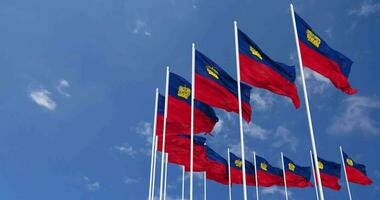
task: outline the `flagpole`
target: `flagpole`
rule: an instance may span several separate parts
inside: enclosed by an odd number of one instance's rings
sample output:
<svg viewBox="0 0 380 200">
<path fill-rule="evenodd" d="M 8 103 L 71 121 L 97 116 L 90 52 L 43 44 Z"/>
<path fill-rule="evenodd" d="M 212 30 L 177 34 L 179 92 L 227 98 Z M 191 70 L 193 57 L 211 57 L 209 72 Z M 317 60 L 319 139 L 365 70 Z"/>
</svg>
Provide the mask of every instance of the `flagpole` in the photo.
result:
<svg viewBox="0 0 380 200">
<path fill-rule="evenodd" d="M 165 173 L 164 188 L 164 200 L 166 200 L 167 182 L 167 174 L 168 160 L 168 153 L 165 153 L 166 157 L 165 155 Z"/>
<path fill-rule="evenodd" d="M 256 200 L 259 200 L 259 185 L 258 181 L 257 168 L 256 159 L 256 155 L 255 151 L 253 152 L 254 158 L 255 177 L 256 189 Z"/>
<path fill-rule="evenodd" d="M 155 136 L 155 144 L 154 159 L 153 174 L 152 183 L 152 187 L 151 200 L 154 200 L 155 187 L 155 183 L 156 169 L 156 162 L 157 156 L 158 136 Z"/>
<path fill-rule="evenodd" d="M 193 154 L 194 132 L 194 107 L 195 91 L 194 93 L 195 85 L 195 45 L 196 44 L 192 43 L 192 80 L 191 99 L 191 135 L 190 154 L 190 196 L 190 200 L 193 200 Z"/>
<path fill-rule="evenodd" d="M 312 165 L 312 169 L 314 182 L 314 186 L 316 195 L 316 199 L 319 200 L 318 189 L 317 182 L 315 174 L 315 167 L 313 159 L 312 152 L 310 151 L 309 150 L 311 163 Z"/>
<path fill-rule="evenodd" d="M 185 166 L 182 166 L 182 200 L 184 200 L 184 188 L 185 174 Z"/>
<path fill-rule="evenodd" d="M 285 199 L 288 200 L 288 195 L 287 186 L 286 177 L 285 168 L 284 159 L 283 152 L 281 152 L 281 156 L 283 171 L 284 184 L 285 192 Z"/>
<path fill-rule="evenodd" d="M 149 187 L 149 195 L 148 199 L 153 200 L 151 199 L 152 193 L 152 188 L 153 170 L 154 156 L 155 144 L 156 126 L 157 106 L 158 108 L 158 88 L 156 88 L 155 101 L 154 118 L 153 130 L 152 137 L 152 141 L 151 158 L 150 174 Z"/>
<path fill-rule="evenodd" d="M 297 29 L 295 19 L 293 4 L 290 4 L 292 18 L 294 34 L 297 47 L 297 50 L 299 62 L 299 66 L 301 74 L 302 83 L 303 89 L 306 108 L 307 115 L 311 141 L 313 154 L 314 156 L 314 162 L 318 164 L 318 159 L 316 145 L 313 128 L 312 119 L 310 110 L 309 105 L 308 95 L 306 85 L 304 74 L 303 67 L 302 59 L 299 45 Z M 317 180 L 319 184 L 318 185 L 319 192 L 320 198 L 322 200 L 324 200 L 324 196 L 321 181 L 319 168 L 317 166 L 316 170 Z"/>
<path fill-rule="evenodd" d="M 165 106 L 163 128 L 162 148 L 161 159 L 161 168 L 160 187 L 160 193 L 159 200 L 162 200 L 163 196 L 162 195 L 163 189 L 164 171 L 164 165 L 165 149 L 166 131 L 166 125 L 168 106 L 168 100 L 169 74 L 169 66 L 167 66 L 166 70 L 166 74 L 165 93 Z"/>
<path fill-rule="evenodd" d="M 229 187 L 229 200 L 232 200 L 232 193 L 231 188 L 232 190 L 231 177 L 231 173 L 230 158 L 230 150 L 228 147 L 228 171 Z"/>
<path fill-rule="evenodd" d="M 204 173 L 204 200 L 208 199 L 207 198 L 207 181 L 206 170 Z"/>
<path fill-rule="evenodd" d="M 238 34 L 237 23 L 238 22 L 234 21 L 234 26 L 235 46 L 235 55 L 236 59 L 237 79 L 238 94 L 239 114 L 239 121 L 240 133 L 241 151 L 242 161 L 243 185 L 243 190 L 244 200 L 247 200 L 247 195 L 246 176 L 245 157 L 244 139 L 243 130 L 243 123 L 242 110 L 241 95 L 240 76 L 240 66 L 239 53 Z"/>
<path fill-rule="evenodd" d="M 352 200 L 351 192 L 350 187 L 348 180 L 348 178 L 345 166 L 345 162 L 344 160 L 342 147 L 340 145 L 340 150 L 342 162 L 342 168 L 343 166 L 346 181 L 347 187 L 349 198 L 349 200 Z"/>
</svg>

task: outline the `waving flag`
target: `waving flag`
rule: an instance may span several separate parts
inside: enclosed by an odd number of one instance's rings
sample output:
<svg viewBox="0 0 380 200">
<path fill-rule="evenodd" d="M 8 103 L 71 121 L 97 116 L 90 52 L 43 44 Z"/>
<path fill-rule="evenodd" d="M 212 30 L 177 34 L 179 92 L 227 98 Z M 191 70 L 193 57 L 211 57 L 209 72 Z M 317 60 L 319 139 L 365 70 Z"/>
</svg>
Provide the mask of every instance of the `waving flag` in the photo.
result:
<svg viewBox="0 0 380 200">
<path fill-rule="evenodd" d="M 159 94 L 158 99 L 158 103 L 156 119 L 156 135 L 162 135 L 163 133 L 164 116 L 165 104 L 165 97 L 163 95 Z"/>
<path fill-rule="evenodd" d="M 167 123 L 166 130 L 166 134 L 179 134 L 181 133 L 186 134 L 190 134 L 191 116 L 191 84 L 183 78 L 173 73 L 170 73 L 169 78 L 169 87 L 168 110 Z M 194 103 L 194 133 L 210 133 L 213 129 L 218 119 L 216 115 L 214 110 L 209 106 L 199 101 L 195 100 Z M 163 121 L 163 109 L 160 107 L 165 105 L 160 102 L 164 102 L 164 97 L 160 96 L 159 101 L 158 112 L 157 129 L 157 133 L 162 133 Z"/>
<path fill-rule="evenodd" d="M 239 113 L 238 96 L 237 85 L 237 81 L 233 79 L 230 75 L 210 59 L 197 50 L 195 53 L 195 98 L 211 106 L 223 109 L 229 112 Z M 242 112 L 244 119 L 249 123 L 251 119 L 250 92 L 250 87 L 242 83 L 241 82 L 242 106 Z"/>
<path fill-rule="evenodd" d="M 318 167 L 320 171 L 320 175 L 322 183 L 322 186 L 327 187 L 334 190 L 340 190 L 341 186 L 339 184 L 340 175 L 341 165 L 337 163 L 329 161 L 323 160 L 325 159 L 318 158 Z"/>
<path fill-rule="evenodd" d="M 366 170 L 366 166 L 355 162 L 355 161 L 344 152 L 343 151 L 344 162 L 348 180 L 350 182 L 359 184 L 364 185 L 368 185 L 372 184 L 372 180 L 367 176 Z"/>
<path fill-rule="evenodd" d="M 305 187 L 312 186 L 312 185 L 310 181 L 311 171 L 311 167 L 303 167 L 296 165 L 293 161 L 288 158 L 284 156 L 284 165 L 285 169 L 286 181 L 287 187 L 301 187 L 301 188 Z"/>
<path fill-rule="evenodd" d="M 282 186 L 284 185 L 283 180 L 283 174 L 281 169 L 279 168 L 274 167 L 270 165 L 268 161 L 262 157 L 256 155 L 256 161 L 258 181 L 258 185 L 261 186 L 268 187 L 277 185 L 278 186 Z"/>
<path fill-rule="evenodd" d="M 230 152 L 230 163 L 231 179 L 231 183 L 234 184 L 243 184 L 242 164 L 242 159 L 238 157 L 234 154 Z M 254 166 L 251 162 L 247 161 L 245 161 L 246 175 L 246 184 L 248 185 L 255 186 L 255 173 Z"/>
<path fill-rule="evenodd" d="M 333 49 L 322 39 L 321 39 L 305 21 L 295 13 L 299 45 L 301 53 L 303 64 L 307 67 L 315 71 L 329 79 L 334 85 L 337 88 L 348 94 L 354 94 L 358 91 L 351 87 L 348 78 L 351 70 L 351 66 L 353 62 L 348 58 L 339 52 Z"/>
<path fill-rule="evenodd" d="M 274 61 L 265 54 L 246 34 L 239 30 L 238 29 L 239 50 L 240 68 L 241 80 L 253 86 L 269 90 L 277 94 L 289 97 L 292 101 L 295 107 L 298 108 L 300 107 L 300 102 L 295 82 L 296 77 L 295 66 L 288 66 L 284 64 Z"/>
<path fill-rule="evenodd" d="M 223 184 L 227 185 L 229 183 L 228 176 L 228 164 L 226 160 L 220 155 L 210 148 L 211 147 L 206 146 L 205 149 L 206 150 L 207 162 L 205 165 L 206 171 L 206 178 L 217 182 Z"/>
<path fill-rule="evenodd" d="M 165 153 L 168 153 L 168 162 L 185 166 L 185 171 L 190 171 L 190 135 L 172 135 L 166 137 Z M 207 159 L 205 147 L 206 138 L 199 136 L 194 136 L 194 159 L 193 161 L 194 171 L 199 172 L 205 170 L 205 164 L 207 163 Z M 162 137 L 159 137 L 158 147 L 158 151 L 162 151 Z"/>
</svg>

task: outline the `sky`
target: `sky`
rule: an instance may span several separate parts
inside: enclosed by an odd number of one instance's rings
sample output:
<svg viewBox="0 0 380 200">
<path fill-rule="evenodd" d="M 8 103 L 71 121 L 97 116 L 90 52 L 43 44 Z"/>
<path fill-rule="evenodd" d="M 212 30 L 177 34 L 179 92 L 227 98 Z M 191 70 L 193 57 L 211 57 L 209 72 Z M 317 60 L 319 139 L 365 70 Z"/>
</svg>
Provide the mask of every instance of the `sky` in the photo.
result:
<svg viewBox="0 0 380 200">
<path fill-rule="evenodd" d="M 15 200 L 43 199 L 68 200 L 125 200 L 146 199 L 148 195 L 151 139 L 154 110 L 154 93 L 156 88 L 164 92 L 165 68 L 168 64 L 172 71 L 190 80 L 191 64 L 191 43 L 195 42 L 197 48 L 236 77 L 233 32 L 233 21 L 237 20 L 240 29 L 246 33 L 273 59 L 291 65 L 297 65 L 296 48 L 294 40 L 288 1 L 221 0 L 217 1 L 195 0 L 133 0 L 68 0 L 62 1 L 40 0 L 1 0 L 0 5 L 0 70 L 0 199 Z M 380 1 L 376 0 L 305 0 L 293 1 L 296 10 L 328 44 L 354 61 L 349 79 L 353 87 L 359 90 L 358 94 L 350 96 L 339 91 L 326 79 L 310 71 L 305 71 L 319 157 L 336 162 L 340 162 L 339 145 L 357 161 L 366 165 L 368 174 L 375 182 L 370 186 L 351 185 L 353 199 L 375 200 L 380 194 L 380 111 L 380 87 L 379 70 L 380 40 Z M 280 168 L 280 151 L 300 165 L 309 166 L 310 139 L 300 80 L 296 79 L 302 107 L 296 111 L 288 99 L 254 87 L 250 98 L 253 108 L 252 123 L 244 125 L 246 152 L 247 159 L 253 160 L 253 151 L 269 160 L 274 165 Z M 239 154 L 239 140 L 238 119 L 237 114 L 216 110 L 220 120 L 213 132 L 213 136 L 207 136 L 207 144 L 226 158 L 228 146 L 234 153 Z M 181 194 L 181 171 L 179 166 L 170 164 L 168 168 L 168 200 L 178 199 Z M 227 187 L 208 180 L 207 185 L 209 199 L 228 199 Z M 284 199 L 282 187 L 259 188 L 261 200 Z M 314 188 L 289 190 L 291 200 L 315 199 Z M 326 199 L 349 199 L 342 174 L 340 192 L 324 189 Z M 203 195 L 202 174 L 195 174 L 195 199 L 201 199 Z M 233 199 L 242 199 L 242 186 L 233 185 Z M 248 187 L 249 199 L 254 199 L 255 187 Z M 186 195 L 188 199 L 188 179 L 186 179 Z"/>
</svg>

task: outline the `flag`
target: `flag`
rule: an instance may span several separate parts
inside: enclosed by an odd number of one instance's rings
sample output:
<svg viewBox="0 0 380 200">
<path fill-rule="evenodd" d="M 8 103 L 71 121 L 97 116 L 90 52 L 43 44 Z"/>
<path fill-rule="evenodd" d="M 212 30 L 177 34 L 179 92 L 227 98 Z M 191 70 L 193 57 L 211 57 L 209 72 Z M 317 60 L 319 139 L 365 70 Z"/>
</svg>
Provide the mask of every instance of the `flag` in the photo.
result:
<svg viewBox="0 0 380 200">
<path fill-rule="evenodd" d="M 329 161 L 323 160 L 325 159 L 318 158 L 318 167 L 320 171 L 320 175 L 322 183 L 322 186 L 327 187 L 334 190 L 340 190 L 341 186 L 339 184 L 340 175 L 341 165 L 337 163 Z"/>
<path fill-rule="evenodd" d="M 296 108 L 300 108 L 300 102 L 297 90 L 295 83 L 296 75 L 295 66 L 288 66 L 282 63 L 274 61 L 265 54 L 246 34 L 239 30 L 238 31 L 240 68 L 241 80 L 247 83 L 256 87 L 266 89 L 276 94 L 286 96 L 290 98 Z"/>
<path fill-rule="evenodd" d="M 256 159 L 257 175 L 258 185 L 261 186 L 267 187 L 274 186 L 282 186 L 284 185 L 283 178 L 283 174 L 281 169 L 270 165 L 268 161 L 262 157 L 256 155 Z"/>
<path fill-rule="evenodd" d="M 231 179 L 231 183 L 234 184 L 243 184 L 242 164 L 242 159 L 238 157 L 234 154 L 230 152 L 230 167 L 231 175 L 230 173 Z M 246 177 L 246 184 L 248 185 L 255 186 L 255 173 L 254 166 L 251 162 L 247 161 L 245 161 Z"/>
<path fill-rule="evenodd" d="M 299 42 L 299 46 L 301 53 L 303 64 L 307 67 L 327 78 L 333 83 L 335 87 L 339 89 L 348 94 L 354 94 L 358 91 L 356 89 L 352 88 L 348 80 L 349 75 L 351 70 L 351 66 L 353 62 L 348 58 L 339 52 L 333 49 L 319 36 L 314 31 L 304 20 L 295 13 L 295 19 L 297 27 L 298 38 Z"/>
<path fill-rule="evenodd" d="M 165 97 L 163 95 L 159 94 L 158 97 L 157 109 L 156 120 L 156 135 L 162 135 L 163 133 L 164 116 L 165 108 Z"/>
<path fill-rule="evenodd" d="M 185 166 L 185 171 L 190 171 L 190 146 L 191 144 L 190 135 L 176 135 L 166 136 L 165 152 L 168 153 L 168 162 L 177 164 Z M 193 171 L 199 172 L 205 170 L 205 164 L 207 163 L 207 159 L 205 147 L 206 138 L 199 136 L 194 136 L 194 152 L 193 157 L 194 155 L 193 166 Z M 159 137 L 158 147 L 158 151 L 162 151 L 162 137 Z"/>
<path fill-rule="evenodd" d="M 366 170 L 366 166 L 362 164 L 357 163 L 350 157 L 344 152 L 343 153 L 344 161 L 346 173 L 347 173 L 347 177 L 349 182 L 355 183 L 363 185 L 368 185 L 372 184 L 372 180 L 367 176 Z"/>
<path fill-rule="evenodd" d="M 301 187 L 301 188 L 305 187 L 312 186 L 311 182 L 310 181 L 311 171 L 311 167 L 303 167 L 296 165 L 293 161 L 288 158 L 284 156 L 283 155 L 284 163 L 285 175 L 286 179 L 286 183 L 287 187 Z"/>
<path fill-rule="evenodd" d="M 226 110 L 228 112 L 232 112 L 239 113 L 237 81 L 233 79 L 230 75 L 210 59 L 197 50 L 195 53 L 195 98 L 211 106 Z M 250 92 L 251 89 L 247 84 L 241 83 L 242 114 L 244 119 L 249 123 L 251 119 Z"/>
<path fill-rule="evenodd" d="M 186 134 L 190 134 L 191 122 L 191 84 L 183 78 L 173 73 L 169 73 L 169 86 L 168 109 L 168 113 L 166 123 L 166 135 Z M 210 133 L 219 119 L 217 117 L 214 110 L 209 106 L 195 99 L 194 104 L 194 133 Z M 162 133 L 162 126 L 157 123 L 157 133 Z M 159 99 L 159 107 L 158 111 L 160 111 L 160 105 L 162 105 L 161 101 L 164 101 L 164 97 Z M 163 117 L 162 122 L 160 121 L 163 125 Z"/>
<path fill-rule="evenodd" d="M 217 182 L 223 184 L 227 185 L 229 183 L 228 174 L 228 164 L 226 160 L 212 149 L 206 145 L 205 150 L 206 150 L 207 162 L 205 166 L 206 168 L 206 178 Z"/>
</svg>

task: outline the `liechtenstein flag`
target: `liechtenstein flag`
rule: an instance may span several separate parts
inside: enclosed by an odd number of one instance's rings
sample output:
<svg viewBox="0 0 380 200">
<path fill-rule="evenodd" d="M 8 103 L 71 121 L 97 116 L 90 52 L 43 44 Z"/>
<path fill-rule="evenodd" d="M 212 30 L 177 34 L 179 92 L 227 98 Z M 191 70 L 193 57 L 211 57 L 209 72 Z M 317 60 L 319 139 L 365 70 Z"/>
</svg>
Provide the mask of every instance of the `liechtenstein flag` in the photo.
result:
<svg viewBox="0 0 380 200">
<path fill-rule="evenodd" d="M 321 180 L 322 182 L 322 186 L 327 187 L 334 190 L 340 190 L 341 186 L 339 184 L 341 165 L 337 163 L 329 161 L 323 160 L 325 159 L 318 158 L 318 166 L 320 173 Z"/>
<path fill-rule="evenodd" d="M 156 118 L 156 135 L 162 135 L 163 133 L 164 116 L 165 98 L 163 95 L 159 94 L 158 97 L 157 109 Z"/>
<path fill-rule="evenodd" d="M 304 167 L 297 165 L 291 160 L 285 156 L 283 157 L 284 161 L 285 175 L 286 179 L 286 183 L 287 187 L 298 187 L 302 188 L 305 187 L 312 186 L 311 182 L 310 181 L 311 171 L 311 167 Z"/>
<path fill-rule="evenodd" d="M 228 164 L 226 160 L 212 149 L 206 145 L 205 150 L 206 150 L 207 162 L 205 165 L 206 171 L 206 178 L 217 182 L 223 184 L 227 185 L 229 183 L 228 176 Z"/>
<path fill-rule="evenodd" d="M 238 31 L 239 54 L 240 64 L 240 68 L 241 80 L 253 86 L 269 90 L 277 94 L 289 97 L 292 101 L 295 107 L 299 109 L 300 103 L 297 88 L 295 84 L 296 75 L 295 66 L 288 66 L 284 64 L 274 61 L 263 52 L 246 34 L 239 30 Z"/>
<path fill-rule="evenodd" d="M 191 84 L 183 78 L 176 74 L 170 72 L 169 77 L 169 86 L 168 109 L 168 113 L 167 118 L 168 124 L 177 122 L 174 127 L 168 126 L 168 133 L 172 132 L 177 133 L 190 133 L 191 119 Z M 211 133 L 215 125 L 218 121 L 218 119 L 213 108 L 199 101 L 195 100 L 194 103 L 194 133 Z"/>
<path fill-rule="evenodd" d="M 226 110 L 226 111 L 231 112 L 239 113 L 237 81 L 210 59 L 197 50 L 195 53 L 195 97 L 196 99 L 214 107 Z M 241 83 L 242 109 L 243 118 L 249 123 L 251 119 L 250 92 L 251 88 L 243 83 Z"/>
<path fill-rule="evenodd" d="M 284 185 L 283 178 L 283 173 L 281 169 L 270 165 L 268 161 L 262 157 L 256 155 L 256 156 L 257 178 L 259 187 L 260 186 L 268 187 L 273 186 L 282 186 Z"/>
<path fill-rule="evenodd" d="M 354 94 L 358 91 L 356 89 L 352 88 L 348 80 L 351 68 L 353 62 L 348 58 L 339 52 L 329 47 L 327 43 L 319 36 L 314 31 L 304 20 L 295 13 L 295 17 L 297 29 L 299 43 L 303 64 L 307 67 L 315 71 L 329 79 L 334 85 L 337 88 L 348 94 Z"/>
<path fill-rule="evenodd" d="M 354 183 L 356 183 L 362 185 L 368 185 L 372 184 L 372 180 L 367 176 L 366 170 L 366 166 L 362 164 L 357 163 L 350 157 L 344 152 L 343 153 L 344 161 L 345 165 L 345 169 L 347 174 L 348 181 Z"/>
<path fill-rule="evenodd" d="M 242 159 L 230 152 L 230 169 L 231 175 L 230 173 L 231 179 L 231 183 L 234 184 L 243 184 L 242 162 Z M 255 171 L 254 166 L 251 162 L 247 161 L 245 161 L 246 177 L 246 184 L 248 185 L 255 186 Z"/>
</svg>

